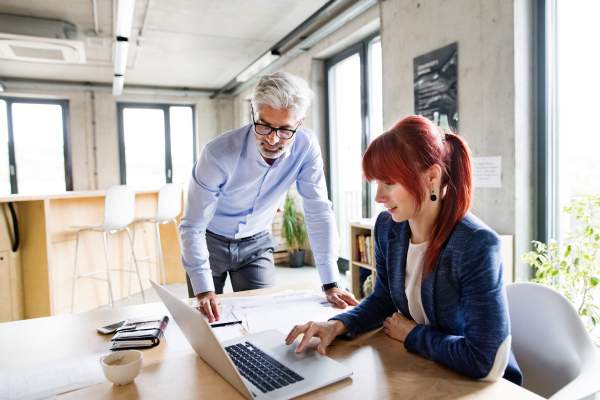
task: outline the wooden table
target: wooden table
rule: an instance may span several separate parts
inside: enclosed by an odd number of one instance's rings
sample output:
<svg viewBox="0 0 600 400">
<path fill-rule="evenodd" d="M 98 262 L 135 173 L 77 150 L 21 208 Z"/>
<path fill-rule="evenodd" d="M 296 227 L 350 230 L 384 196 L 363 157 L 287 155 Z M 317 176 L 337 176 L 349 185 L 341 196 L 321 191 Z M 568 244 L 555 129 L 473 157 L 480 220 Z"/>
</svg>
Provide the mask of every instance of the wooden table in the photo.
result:
<svg viewBox="0 0 600 400">
<path fill-rule="evenodd" d="M 542 399 L 536 395 L 503 379 L 493 383 L 475 381 L 439 364 L 407 351 L 401 343 L 385 335 L 380 329 L 359 335 L 352 341 L 335 340 L 326 354 L 354 371 L 351 377 L 300 397 L 308 399 L 418 399 Z M 99 335 L 94 328 L 132 317 L 165 314 L 167 311 L 162 302 L 121 308 L 96 310 L 84 313 L 12 322 L 0 324 L 0 372 L 46 361 L 70 356 L 103 348 L 109 349 L 111 335 Z M 144 364 L 142 372 L 133 383 L 125 386 L 114 386 L 109 381 L 58 396 L 58 399 L 179 399 L 244 399 L 241 395 L 196 355 L 192 350 L 171 353 L 164 339 L 158 347 L 144 350 Z M 229 294 L 222 297 L 272 294 L 284 290 L 314 290 L 320 293 L 319 287 L 306 283 L 281 287 Z"/>
</svg>

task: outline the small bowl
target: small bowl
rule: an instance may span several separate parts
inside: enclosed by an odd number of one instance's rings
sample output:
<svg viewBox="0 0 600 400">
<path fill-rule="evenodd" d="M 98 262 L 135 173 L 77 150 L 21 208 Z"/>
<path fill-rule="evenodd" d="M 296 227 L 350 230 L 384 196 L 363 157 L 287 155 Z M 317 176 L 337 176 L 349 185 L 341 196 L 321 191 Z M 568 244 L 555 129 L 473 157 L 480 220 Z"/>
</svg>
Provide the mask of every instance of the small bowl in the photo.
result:
<svg viewBox="0 0 600 400">
<path fill-rule="evenodd" d="M 101 357 L 100 361 L 104 374 L 109 381 L 116 385 L 125 385 L 131 383 L 138 375 L 142 369 L 143 353 L 137 350 L 121 350 Z"/>
</svg>

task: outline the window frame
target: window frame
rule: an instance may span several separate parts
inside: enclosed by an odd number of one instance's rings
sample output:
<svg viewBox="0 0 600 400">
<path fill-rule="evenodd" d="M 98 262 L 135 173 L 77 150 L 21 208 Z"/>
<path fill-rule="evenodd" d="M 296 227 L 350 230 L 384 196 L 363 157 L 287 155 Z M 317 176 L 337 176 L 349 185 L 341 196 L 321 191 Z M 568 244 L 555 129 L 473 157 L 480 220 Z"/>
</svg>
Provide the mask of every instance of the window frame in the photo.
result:
<svg viewBox="0 0 600 400">
<path fill-rule="evenodd" d="M 557 104 L 557 80 L 556 69 L 557 65 L 556 42 L 556 0 L 535 0 L 534 5 L 534 74 L 534 127 L 535 197 L 536 211 L 534 215 L 534 223 L 535 239 L 544 243 L 549 243 L 553 239 L 559 239 L 559 227 L 558 168 Z"/>
<path fill-rule="evenodd" d="M 192 111 L 193 161 L 196 162 L 197 158 L 196 120 L 195 104 L 178 104 L 156 103 L 130 102 L 117 102 L 117 119 L 118 131 L 119 151 L 120 181 L 122 185 L 127 185 L 125 144 L 124 137 L 124 123 L 123 112 L 125 108 L 146 109 L 155 109 L 162 110 L 164 116 L 165 148 L 165 173 L 166 183 L 172 183 L 173 171 L 171 145 L 170 118 L 170 107 L 190 107 Z M 169 170 L 171 173 L 169 176 Z"/>
<path fill-rule="evenodd" d="M 370 64 L 369 61 L 369 44 L 375 39 L 380 36 L 380 32 L 377 31 L 351 46 L 343 50 L 324 61 L 324 67 L 325 105 L 326 143 L 328 155 L 328 160 L 327 187 L 330 201 L 334 201 L 334 194 L 332 190 L 332 179 L 336 168 L 333 161 L 331 141 L 331 111 L 333 106 L 330 101 L 330 79 L 329 77 L 331 69 L 338 63 L 356 54 L 359 54 L 361 75 L 361 111 L 362 131 L 361 150 L 363 155 L 370 143 L 371 132 L 370 131 L 370 87 L 371 81 L 369 73 Z M 362 199 L 362 214 L 363 218 L 370 218 L 373 210 L 371 210 L 371 186 L 367 181 L 363 182 Z"/>
<path fill-rule="evenodd" d="M 73 191 L 73 180 L 72 167 L 71 144 L 70 118 L 69 109 L 69 100 L 63 99 L 45 99 L 21 97 L 4 96 L 0 96 L 0 100 L 6 101 L 9 163 L 9 169 L 11 190 L 11 194 L 18 194 L 18 186 L 17 173 L 18 167 L 16 163 L 16 157 L 14 143 L 14 130 L 12 112 L 12 104 L 51 104 L 61 106 L 62 114 L 63 136 L 63 148 L 65 179 L 65 187 L 66 191 Z"/>
</svg>

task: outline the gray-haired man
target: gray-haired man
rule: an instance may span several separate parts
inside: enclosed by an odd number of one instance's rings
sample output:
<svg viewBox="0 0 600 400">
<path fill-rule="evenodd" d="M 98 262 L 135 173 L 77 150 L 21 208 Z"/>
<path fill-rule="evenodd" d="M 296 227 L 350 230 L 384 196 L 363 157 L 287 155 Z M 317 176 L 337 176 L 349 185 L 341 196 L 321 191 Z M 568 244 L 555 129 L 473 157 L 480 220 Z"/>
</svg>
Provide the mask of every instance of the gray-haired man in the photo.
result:
<svg viewBox="0 0 600 400">
<path fill-rule="evenodd" d="M 340 289 L 337 283 L 339 276 L 337 261 L 339 254 L 339 238 L 327 193 L 319 144 L 313 132 L 301 127 L 313 96 L 312 91 L 303 79 L 284 72 L 280 72 L 260 78 L 254 90 L 251 106 L 252 124 L 224 133 L 206 145 L 194 167 L 181 224 L 183 250 L 182 261 L 188 276 L 188 288 L 197 298 L 210 322 L 220 318 L 218 294 L 222 293 L 225 280 L 229 272 L 234 291 L 247 290 L 274 286 L 274 266 L 272 253 L 277 246 L 276 241 L 266 230 L 288 188 L 295 182 L 303 203 L 309 237 L 323 287 L 329 301 L 343 308 L 358 304 L 352 295 Z"/>
</svg>

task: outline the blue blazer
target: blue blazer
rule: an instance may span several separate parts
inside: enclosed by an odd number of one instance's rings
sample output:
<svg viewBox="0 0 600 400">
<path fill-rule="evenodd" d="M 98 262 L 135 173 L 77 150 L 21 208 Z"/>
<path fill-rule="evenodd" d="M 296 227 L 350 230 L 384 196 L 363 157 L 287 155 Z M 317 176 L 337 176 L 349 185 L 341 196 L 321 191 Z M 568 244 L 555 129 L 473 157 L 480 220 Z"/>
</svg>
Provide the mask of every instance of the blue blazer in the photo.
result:
<svg viewBox="0 0 600 400">
<path fill-rule="evenodd" d="M 497 234 L 469 212 L 454 229 L 442 249 L 434 269 L 427 277 L 422 277 L 421 296 L 424 311 L 431 325 L 417 325 L 409 334 L 404 343 L 406 349 L 420 354 L 429 359 L 443 364 L 475 379 L 485 378 L 490 373 L 500 346 L 510 334 L 510 326 L 507 301 L 502 279 L 500 240 Z M 390 214 L 385 211 L 378 216 L 375 226 L 375 250 L 377 277 L 373 293 L 354 309 L 333 318 L 342 321 L 348 329 L 347 339 L 352 339 L 356 334 L 378 327 L 393 313 L 398 312 L 411 319 L 405 289 L 405 275 L 407 254 L 411 232 L 407 221 L 397 223 L 390 219 Z M 522 386 L 522 375 L 511 348 L 503 378 Z"/>
</svg>

